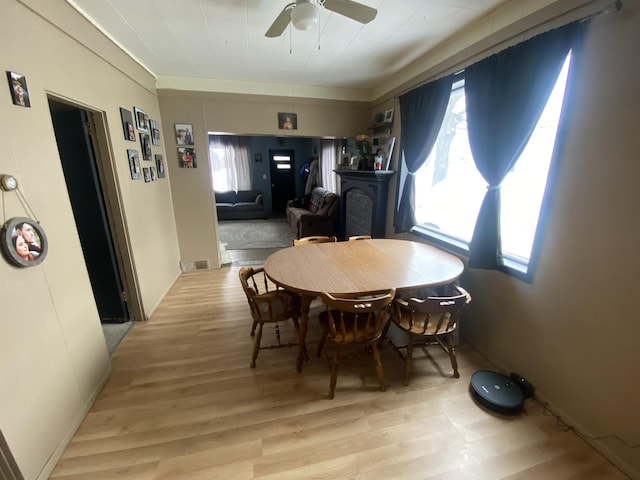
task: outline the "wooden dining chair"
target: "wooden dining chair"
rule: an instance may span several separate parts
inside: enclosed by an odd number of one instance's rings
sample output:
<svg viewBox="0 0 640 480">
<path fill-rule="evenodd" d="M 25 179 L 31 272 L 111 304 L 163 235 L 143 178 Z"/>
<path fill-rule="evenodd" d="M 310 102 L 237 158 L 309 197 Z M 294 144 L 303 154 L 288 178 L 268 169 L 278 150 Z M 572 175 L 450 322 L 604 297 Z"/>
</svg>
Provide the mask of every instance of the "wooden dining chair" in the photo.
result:
<svg viewBox="0 0 640 480">
<path fill-rule="evenodd" d="M 294 239 L 293 242 L 294 246 L 298 246 L 303 245 L 314 243 L 318 243 L 337 242 L 337 238 L 334 236 L 309 236 L 307 237 L 303 237 L 299 239 Z"/>
<path fill-rule="evenodd" d="M 453 290 L 452 295 L 440 296 L 430 296 L 423 299 L 414 297 L 407 299 L 398 298 L 394 302 L 392 308 L 392 323 L 406 334 L 407 343 L 402 345 L 395 344 L 390 335 L 386 339 L 405 362 L 405 375 L 404 384 L 408 386 L 412 368 L 412 359 L 414 347 L 418 346 L 422 347 L 433 344 L 438 344 L 449 356 L 453 370 L 453 377 L 459 378 L 458 369 L 453 338 L 454 333 L 458 326 L 462 309 L 471 301 L 471 296 L 465 289 L 456 285 L 450 285 Z"/>
<path fill-rule="evenodd" d="M 350 236 L 348 239 L 348 241 L 368 240 L 372 239 L 373 238 L 369 235 L 356 235 L 354 236 Z"/>
<path fill-rule="evenodd" d="M 300 310 L 300 298 L 297 294 L 276 288 L 267 278 L 263 268 L 242 267 L 239 272 L 239 278 L 243 289 L 248 301 L 253 322 L 250 335 L 255 336 L 256 326 L 258 331 L 255 340 L 250 368 L 255 368 L 259 350 L 296 346 L 299 343 L 282 343 L 280 334 L 279 323 L 292 318 L 296 331 L 296 338 L 299 326 Z M 264 323 L 270 323 L 274 324 L 276 339 L 276 343 L 268 345 L 261 345 Z"/>
<path fill-rule="evenodd" d="M 395 288 L 382 294 L 374 295 L 365 298 L 337 298 L 328 293 L 321 294 L 322 301 L 326 305 L 326 309 L 320 313 L 319 320 L 323 330 L 317 352 L 318 357 L 322 354 L 327 340 L 335 347 L 333 355 L 330 359 L 331 370 L 329 398 L 334 399 L 341 348 L 353 345 L 365 345 L 370 350 L 374 361 L 376 373 L 381 391 L 385 391 L 387 387 L 377 344 L 381 336 L 384 325 L 387 320 L 391 305 L 395 295 Z"/>
</svg>

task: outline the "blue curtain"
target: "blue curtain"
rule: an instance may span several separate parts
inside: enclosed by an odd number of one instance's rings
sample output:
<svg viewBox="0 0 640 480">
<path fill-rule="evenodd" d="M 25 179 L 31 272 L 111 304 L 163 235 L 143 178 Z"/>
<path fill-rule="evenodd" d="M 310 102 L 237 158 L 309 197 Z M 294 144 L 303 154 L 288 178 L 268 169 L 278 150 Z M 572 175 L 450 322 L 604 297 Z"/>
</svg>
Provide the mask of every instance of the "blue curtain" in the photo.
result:
<svg viewBox="0 0 640 480">
<path fill-rule="evenodd" d="M 478 169 L 489 185 L 479 212 L 471 242 L 469 265 L 476 268 L 494 269 L 503 264 L 500 231 L 500 185 L 523 151 L 537 123 L 572 45 L 577 41 L 581 29 L 578 21 L 564 27 L 544 33 L 483 60 L 465 69 L 465 89 L 468 135 L 473 158 Z"/>
<path fill-rule="evenodd" d="M 394 229 L 396 233 L 409 231 L 416 223 L 415 217 L 414 194 L 415 187 L 414 174 L 426 160 L 434 145 L 445 114 L 451 91 L 453 74 L 412 90 L 399 97 L 401 125 L 402 130 L 400 152 L 408 171 L 398 209 L 394 218 Z"/>
</svg>

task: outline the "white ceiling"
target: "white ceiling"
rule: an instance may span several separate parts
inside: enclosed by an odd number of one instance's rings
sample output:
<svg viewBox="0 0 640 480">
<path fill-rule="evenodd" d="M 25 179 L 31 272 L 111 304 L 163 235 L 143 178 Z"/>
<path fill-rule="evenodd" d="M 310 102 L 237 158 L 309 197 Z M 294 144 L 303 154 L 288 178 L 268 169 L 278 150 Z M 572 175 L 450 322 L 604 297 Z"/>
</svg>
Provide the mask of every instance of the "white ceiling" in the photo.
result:
<svg viewBox="0 0 640 480">
<path fill-rule="evenodd" d="M 308 32 L 287 28 L 280 38 L 266 38 L 264 34 L 289 0 L 66 0 L 71 4 L 157 77 L 158 84 L 163 78 L 174 77 L 184 79 L 212 79 L 235 82 L 256 82 L 260 84 L 309 86 L 334 88 L 371 89 L 426 54 L 447 38 L 451 38 L 509 0 L 359 0 L 364 4 L 378 9 L 378 15 L 371 23 L 364 25 L 325 9 L 320 12 L 320 27 Z"/>
</svg>

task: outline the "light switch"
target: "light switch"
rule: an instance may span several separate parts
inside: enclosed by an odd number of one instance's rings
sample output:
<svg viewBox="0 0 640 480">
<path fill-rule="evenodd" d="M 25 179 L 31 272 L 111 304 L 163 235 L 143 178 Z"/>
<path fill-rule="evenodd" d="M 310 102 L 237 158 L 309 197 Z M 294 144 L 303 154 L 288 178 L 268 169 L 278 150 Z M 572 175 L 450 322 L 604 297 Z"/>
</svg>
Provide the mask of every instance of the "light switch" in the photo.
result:
<svg viewBox="0 0 640 480">
<path fill-rule="evenodd" d="M 263 174 L 263 180 L 267 180 L 267 175 L 265 174 Z"/>
</svg>

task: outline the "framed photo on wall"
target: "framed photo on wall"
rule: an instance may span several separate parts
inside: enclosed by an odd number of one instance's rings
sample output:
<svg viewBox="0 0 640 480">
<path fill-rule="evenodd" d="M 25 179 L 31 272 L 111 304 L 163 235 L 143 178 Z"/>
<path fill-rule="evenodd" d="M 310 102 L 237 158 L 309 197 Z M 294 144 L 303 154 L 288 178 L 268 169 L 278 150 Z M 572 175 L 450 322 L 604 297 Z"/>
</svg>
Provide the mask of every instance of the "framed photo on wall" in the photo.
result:
<svg viewBox="0 0 640 480">
<path fill-rule="evenodd" d="M 196 156 L 194 148 L 187 148 L 183 147 L 178 149 L 178 154 L 179 164 L 181 168 L 197 168 L 197 163 Z"/>
<path fill-rule="evenodd" d="M 8 220 L 3 226 L 0 232 L 1 241 L 0 248 L 6 260 L 11 264 L 18 267 L 30 267 L 40 264 L 46 256 L 48 247 L 47 240 L 45 233 L 37 221 L 24 217 L 15 217 Z"/>
<path fill-rule="evenodd" d="M 134 141 L 136 140 L 133 117 L 131 112 L 121 107 L 120 110 L 121 118 L 122 120 L 123 132 L 125 140 Z"/>
<path fill-rule="evenodd" d="M 151 181 L 151 176 L 149 167 L 144 167 L 143 170 L 143 174 L 145 183 L 147 183 Z"/>
<path fill-rule="evenodd" d="M 134 181 L 141 178 L 141 169 L 139 160 L 138 151 L 136 150 L 128 149 L 127 152 L 130 169 L 131 177 Z"/>
<path fill-rule="evenodd" d="M 28 92 L 25 76 L 15 72 L 6 71 L 13 104 L 19 106 L 26 107 L 30 107 L 29 93 Z"/>
<path fill-rule="evenodd" d="M 144 133 L 140 133 L 140 139 L 142 152 L 142 156 L 143 160 L 151 160 L 152 158 L 151 148 L 150 137 L 148 134 Z"/>
<path fill-rule="evenodd" d="M 164 178 L 165 176 L 165 168 L 163 158 L 163 156 L 159 154 L 155 154 L 157 155 L 154 155 L 156 166 L 157 174 L 158 178 Z"/>
<path fill-rule="evenodd" d="M 193 126 L 190 124 L 175 124 L 175 128 L 176 142 L 179 145 L 193 145 L 194 143 L 193 130 Z"/>
<path fill-rule="evenodd" d="M 293 113 L 278 113 L 278 128 L 286 130 L 293 130 L 297 129 L 297 114 Z"/>
<path fill-rule="evenodd" d="M 148 133 L 148 117 L 146 113 L 136 107 L 133 107 L 136 121 L 137 129 L 142 132 Z"/>
<path fill-rule="evenodd" d="M 149 124 L 152 144 L 155 146 L 160 146 L 160 132 L 159 130 L 157 121 L 149 119 Z"/>
<path fill-rule="evenodd" d="M 383 123 L 389 124 L 393 122 L 393 119 L 394 109 L 393 108 L 385 110 Z"/>
</svg>

